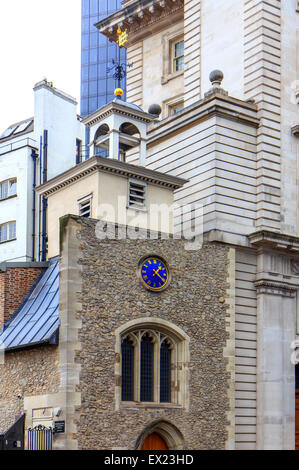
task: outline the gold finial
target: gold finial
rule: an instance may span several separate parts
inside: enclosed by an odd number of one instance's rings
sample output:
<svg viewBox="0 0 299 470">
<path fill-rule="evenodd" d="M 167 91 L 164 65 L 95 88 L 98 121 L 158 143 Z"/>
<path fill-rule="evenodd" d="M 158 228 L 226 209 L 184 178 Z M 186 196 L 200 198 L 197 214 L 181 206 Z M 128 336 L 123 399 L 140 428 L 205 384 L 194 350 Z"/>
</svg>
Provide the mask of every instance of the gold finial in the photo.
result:
<svg viewBox="0 0 299 470">
<path fill-rule="evenodd" d="M 116 88 L 114 92 L 114 94 L 117 98 L 119 95 L 119 97 L 123 96 L 124 92 L 121 88 Z"/>
</svg>

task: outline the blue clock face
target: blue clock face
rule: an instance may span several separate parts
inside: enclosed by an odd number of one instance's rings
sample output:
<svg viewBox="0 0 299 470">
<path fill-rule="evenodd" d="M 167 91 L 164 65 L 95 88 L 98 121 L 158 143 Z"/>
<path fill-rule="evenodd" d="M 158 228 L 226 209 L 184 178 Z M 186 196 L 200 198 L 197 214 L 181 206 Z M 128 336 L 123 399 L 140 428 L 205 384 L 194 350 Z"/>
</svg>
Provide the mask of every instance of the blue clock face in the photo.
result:
<svg viewBox="0 0 299 470">
<path fill-rule="evenodd" d="M 169 278 L 169 273 L 166 265 L 161 259 L 154 257 L 148 257 L 141 263 L 140 270 L 141 278 L 144 284 L 150 289 L 154 291 L 158 291 L 164 288 L 168 282 Z"/>
</svg>

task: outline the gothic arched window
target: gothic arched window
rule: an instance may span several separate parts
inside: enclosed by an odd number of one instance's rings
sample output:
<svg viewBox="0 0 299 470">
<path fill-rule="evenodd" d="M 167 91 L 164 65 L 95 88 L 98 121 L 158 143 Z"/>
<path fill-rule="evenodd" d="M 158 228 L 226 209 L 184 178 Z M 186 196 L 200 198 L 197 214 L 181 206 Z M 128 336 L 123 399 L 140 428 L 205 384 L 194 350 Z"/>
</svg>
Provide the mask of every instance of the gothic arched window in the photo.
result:
<svg viewBox="0 0 299 470">
<path fill-rule="evenodd" d="M 126 332 L 120 337 L 121 345 L 121 362 L 120 366 L 121 384 L 121 401 L 126 402 L 137 402 L 144 403 L 151 402 L 161 404 L 171 403 L 176 404 L 181 404 L 182 400 L 182 389 L 184 388 L 186 380 L 185 367 L 186 348 L 182 339 L 163 328 L 142 328 L 140 327 Z"/>
</svg>

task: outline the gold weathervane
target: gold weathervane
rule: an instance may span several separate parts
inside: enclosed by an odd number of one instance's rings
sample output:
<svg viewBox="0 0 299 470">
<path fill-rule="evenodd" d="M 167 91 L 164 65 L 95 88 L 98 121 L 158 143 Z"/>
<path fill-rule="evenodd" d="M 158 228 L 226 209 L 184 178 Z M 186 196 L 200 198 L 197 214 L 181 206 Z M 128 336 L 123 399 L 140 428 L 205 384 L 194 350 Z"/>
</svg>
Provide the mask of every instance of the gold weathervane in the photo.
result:
<svg viewBox="0 0 299 470">
<path fill-rule="evenodd" d="M 128 43 L 128 37 L 127 30 L 123 31 L 122 32 L 120 28 L 118 28 L 117 32 L 118 38 L 119 38 L 117 42 L 119 46 L 120 47 L 122 47 L 127 41 Z"/>
</svg>

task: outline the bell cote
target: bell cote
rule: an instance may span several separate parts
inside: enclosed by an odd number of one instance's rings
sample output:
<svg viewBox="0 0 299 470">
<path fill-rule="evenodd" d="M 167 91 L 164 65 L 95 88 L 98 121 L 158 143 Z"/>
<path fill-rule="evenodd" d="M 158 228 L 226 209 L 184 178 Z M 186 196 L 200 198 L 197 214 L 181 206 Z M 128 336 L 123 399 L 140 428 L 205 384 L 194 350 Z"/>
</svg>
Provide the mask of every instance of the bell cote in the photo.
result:
<svg viewBox="0 0 299 470">
<path fill-rule="evenodd" d="M 126 102 L 117 97 L 115 99 L 86 118 L 82 121 L 90 128 L 90 156 L 100 156 L 125 162 L 126 160 L 126 153 L 134 149 L 136 153 L 139 153 L 139 165 L 145 165 L 146 157 L 147 125 L 158 117 L 143 111 L 140 107 L 134 104 Z"/>
</svg>

